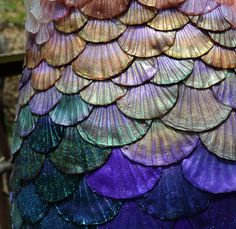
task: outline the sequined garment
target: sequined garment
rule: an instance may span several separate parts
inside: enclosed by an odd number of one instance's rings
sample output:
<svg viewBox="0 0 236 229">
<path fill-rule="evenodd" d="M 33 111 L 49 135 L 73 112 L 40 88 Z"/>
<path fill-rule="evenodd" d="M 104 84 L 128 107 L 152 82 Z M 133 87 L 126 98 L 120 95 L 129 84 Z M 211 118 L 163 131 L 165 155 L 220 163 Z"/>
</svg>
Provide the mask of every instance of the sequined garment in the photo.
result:
<svg viewBox="0 0 236 229">
<path fill-rule="evenodd" d="M 114 229 L 229 229 L 236 228 L 236 140 L 236 6 L 233 0 L 35 0 L 28 0 L 26 28 L 28 37 L 26 48 L 26 57 L 22 76 L 19 86 L 19 102 L 12 147 L 14 158 L 14 167 L 11 180 L 11 211 L 14 229 L 64 229 L 87 228 Z"/>
</svg>

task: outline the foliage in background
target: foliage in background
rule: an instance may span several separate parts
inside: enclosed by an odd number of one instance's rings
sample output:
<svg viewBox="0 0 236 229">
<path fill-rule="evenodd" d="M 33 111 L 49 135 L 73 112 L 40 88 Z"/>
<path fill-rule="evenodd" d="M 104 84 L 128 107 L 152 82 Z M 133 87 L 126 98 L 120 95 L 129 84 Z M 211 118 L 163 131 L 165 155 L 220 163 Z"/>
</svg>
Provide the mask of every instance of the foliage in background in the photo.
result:
<svg viewBox="0 0 236 229">
<path fill-rule="evenodd" d="M 25 16 L 24 1 L 22 0 L 0 0 L 0 29 L 7 26 L 16 26 L 23 27 L 24 25 Z"/>
</svg>

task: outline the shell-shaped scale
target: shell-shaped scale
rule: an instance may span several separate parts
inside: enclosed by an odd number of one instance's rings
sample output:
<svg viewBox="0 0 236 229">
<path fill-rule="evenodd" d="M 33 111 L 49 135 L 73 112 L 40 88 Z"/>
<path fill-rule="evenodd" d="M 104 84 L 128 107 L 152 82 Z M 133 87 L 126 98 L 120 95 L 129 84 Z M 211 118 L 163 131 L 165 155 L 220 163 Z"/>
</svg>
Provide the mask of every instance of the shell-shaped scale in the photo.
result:
<svg viewBox="0 0 236 229">
<path fill-rule="evenodd" d="M 204 14 L 211 11 L 217 7 L 219 5 L 213 0 L 197 0 L 199 1 L 193 0 L 187 0 L 180 6 L 180 10 L 186 14 L 189 15 L 197 15 Z"/>
<path fill-rule="evenodd" d="M 56 68 L 48 64 L 44 61 L 40 63 L 40 65 L 33 69 L 32 72 L 31 83 L 33 88 L 37 90 L 46 90 L 54 85 L 57 80 L 61 77 L 61 70 L 58 68 Z"/>
<path fill-rule="evenodd" d="M 137 58 L 133 63 L 127 70 L 117 77 L 112 79 L 113 82 L 119 85 L 128 86 L 136 86 L 141 84 L 149 80 L 156 74 L 157 70 L 157 62 L 155 58 L 144 58 L 146 59 Z"/>
<path fill-rule="evenodd" d="M 170 48 L 174 41 L 175 37 L 175 33 L 174 31 L 168 32 L 156 31 L 153 29 L 149 27 L 145 26 L 139 26 L 135 27 L 133 26 L 129 26 L 126 30 L 121 36 L 118 40 L 120 46 L 124 51 L 130 55 L 138 57 L 151 57 L 159 55 Z"/>
<path fill-rule="evenodd" d="M 236 112 L 232 112 L 230 116 L 223 124 L 216 128 L 207 132 L 200 134 L 201 141 L 202 141 L 209 151 L 213 153 L 222 158 L 229 160 L 236 160 L 236 143 L 235 145 L 236 137 Z"/>
<path fill-rule="evenodd" d="M 166 31 L 174 30 L 182 27 L 189 22 L 189 18 L 185 15 L 180 12 L 176 9 L 174 8 L 170 8 L 172 9 L 161 10 L 163 11 L 158 12 L 156 16 L 153 20 L 148 23 L 149 26 L 157 30 Z"/>
<path fill-rule="evenodd" d="M 26 139 L 22 145 L 21 149 L 19 151 L 15 156 L 14 161 L 14 167 L 15 171 L 22 180 L 30 180 L 36 177 L 40 172 L 44 162 L 45 158 L 46 157 L 42 154 L 37 153 L 32 150 L 30 146 L 28 141 Z"/>
<path fill-rule="evenodd" d="M 13 199 L 12 201 L 11 199 L 11 204 L 10 215 L 12 219 L 12 228 L 17 229 L 18 229 L 22 228 L 23 220 L 23 219 L 19 210 L 17 203 L 17 201 Z M 11 195 L 10 198 L 12 197 Z"/>
<path fill-rule="evenodd" d="M 59 66 L 64 65 L 70 62 L 80 54 L 84 49 L 86 45 L 86 43 L 77 33 L 73 33 L 67 34 L 59 32 L 55 30 L 54 33 L 49 41 L 43 46 L 42 50 L 44 59 L 50 64 L 54 66 Z"/>
<path fill-rule="evenodd" d="M 49 116 L 43 116 L 38 119 L 37 124 L 35 129 L 31 134 L 28 139 L 31 147 L 34 151 L 46 154 L 50 152 L 50 150 L 57 146 L 59 143 L 63 134 L 63 129 L 62 127 L 57 125 L 52 122 Z"/>
<path fill-rule="evenodd" d="M 212 68 L 212 67 L 205 64 L 201 61 L 199 60 L 195 60 L 194 63 L 193 71 L 190 75 L 184 82 L 184 84 L 186 84 L 188 86 L 200 89 L 208 88 L 214 85 L 223 80 L 224 80 L 228 73 L 226 70 Z"/>
<path fill-rule="evenodd" d="M 17 119 L 17 129 L 21 137 L 25 137 L 31 133 L 35 128 L 37 120 L 37 117 L 31 113 L 29 106 L 26 106 L 21 108 L 19 115 Z"/>
<path fill-rule="evenodd" d="M 143 211 L 135 201 L 130 201 L 123 204 L 119 212 L 115 218 L 111 221 L 103 225 L 99 226 L 99 229 L 115 229 L 134 228 L 138 229 L 149 228 L 172 228 L 174 223 L 172 222 L 164 221 L 156 219 L 149 214 Z"/>
<path fill-rule="evenodd" d="M 121 206 L 121 202 L 108 198 L 99 195 L 92 191 L 87 184 L 84 178 L 80 180 L 79 186 L 72 196 L 64 202 L 57 204 L 57 208 L 59 213 L 67 220 L 72 221 L 80 225 L 95 225 L 104 223 L 114 218 L 114 216 L 118 213 Z"/>
<path fill-rule="evenodd" d="M 219 44 L 226 47 L 231 48 L 235 48 L 236 46 L 236 29 L 229 29 L 229 30 L 219 33 L 209 32 L 209 34 L 214 41 Z"/>
<path fill-rule="evenodd" d="M 228 160 L 223 160 L 212 154 L 200 143 L 193 154 L 182 162 L 182 167 L 185 178 L 196 187 L 204 191 L 217 194 L 218 193 L 222 193 L 231 192 L 236 190 L 236 163 L 227 161 Z"/>
<path fill-rule="evenodd" d="M 13 155 L 21 148 L 23 141 L 23 140 L 20 136 L 20 134 L 17 127 L 17 125 L 14 121 L 12 129 L 12 139 L 10 147 L 11 147 L 11 154 Z"/>
<path fill-rule="evenodd" d="M 70 175 L 62 173 L 61 173 L 54 167 L 53 167 L 52 163 L 47 160 L 46 160 L 44 164 L 44 166 L 41 172 L 38 177 L 34 181 L 36 189 L 36 192 L 40 195 L 41 199 L 47 202 L 57 202 L 62 200 L 69 196 L 73 193 L 77 186 L 78 180 L 78 176 Z"/>
<path fill-rule="evenodd" d="M 93 107 L 82 100 L 80 96 L 77 94 L 75 95 L 63 95 L 62 98 L 55 108 L 49 114 L 53 122 L 57 124 L 65 126 L 69 126 L 74 125 L 83 120 L 89 116 Z"/>
<path fill-rule="evenodd" d="M 170 56 L 176 58 L 180 59 L 185 58 L 196 58 L 201 56 L 209 51 L 213 46 L 213 44 L 209 37 L 197 28 L 190 24 L 188 24 L 181 29 L 177 31 L 175 40 L 173 44 L 165 53 Z"/>
<path fill-rule="evenodd" d="M 166 115 L 162 119 L 164 123 L 179 130 L 200 132 L 211 129 L 215 127 L 225 121 L 230 114 L 231 108 L 222 104 L 215 99 L 211 90 L 210 89 L 200 90 L 182 85 L 179 88 L 179 97 L 177 102 L 174 108 Z"/>
<path fill-rule="evenodd" d="M 19 94 L 19 99 L 18 97 L 19 104 L 23 106 L 27 104 L 34 95 L 35 94 L 35 90 L 33 88 L 31 84 L 31 81 L 30 80 L 20 89 Z"/>
<path fill-rule="evenodd" d="M 19 209 L 20 212 L 24 220 L 31 223 L 35 223 L 45 216 L 46 215 L 48 210 L 47 205 L 47 204 L 43 202 L 40 198 L 40 197 L 36 192 L 36 191 L 35 187 L 33 183 L 31 183 L 23 187 L 19 194 L 17 195 L 16 199 Z"/>
<path fill-rule="evenodd" d="M 84 26 L 87 21 L 87 17 L 81 13 L 78 9 L 74 8 L 72 8 L 69 15 L 54 22 L 55 26 L 57 29 L 58 30 L 65 33 L 69 33 L 74 32 L 78 30 Z"/>
<path fill-rule="evenodd" d="M 169 8 L 176 6 L 180 4 L 186 0 L 137 0 L 141 3 L 147 6 L 154 7 L 158 9 Z"/>
<path fill-rule="evenodd" d="M 87 15 L 93 18 L 102 19 L 107 19 L 114 18 L 118 16 L 124 12 L 127 9 L 130 2 L 130 0 L 119 0 L 115 1 L 105 0 L 90 0 L 92 1 L 87 1 L 81 9 L 82 12 Z"/>
<path fill-rule="evenodd" d="M 150 128 L 145 136 L 140 140 L 130 145 L 123 146 L 121 149 L 124 155 L 128 157 L 129 159 L 138 163 L 143 164 L 147 166 L 159 166 L 168 165 L 179 161 L 185 158 L 193 151 L 197 144 L 199 139 L 197 135 L 191 134 L 186 133 L 182 131 L 177 131 L 165 125 L 159 120 L 154 120 Z"/>
<path fill-rule="evenodd" d="M 107 149 L 100 148 L 96 146 L 90 144 L 82 139 L 77 130 L 76 127 L 69 127 L 65 129 L 65 133 L 60 144 L 49 156 L 50 159 L 57 168 L 63 172 L 71 174 L 79 174 L 87 172 L 98 168 L 104 164 L 107 160 L 110 154 L 111 150 Z"/>
<path fill-rule="evenodd" d="M 39 30 L 36 35 L 35 38 L 35 40 L 36 44 L 40 44 L 39 45 L 43 44 L 48 41 L 51 37 L 53 33 L 54 30 L 53 23 L 51 22 L 47 23 L 44 23 L 40 24 Z"/>
<path fill-rule="evenodd" d="M 213 88 L 213 92 L 215 96 L 220 102 L 233 108 L 236 109 L 236 75 L 233 71 L 226 76 L 226 79 L 219 84 L 215 85 Z"/>
<path fill-rule="evenodd" d="M 14 165 L 10 176 L 10 182 L 9 184 L 11 192 L 15 195 L 18 194 L 22 187 L 22 181 L 19 176 L 19 175 L 14 168 Z"/>
<path fill-rule="evenodd" d="M 19 90 L 22 89 L 23 85 L 24 87 L 25 85 L 30 79 L 32 70 L 26 67 L 25 67 L 22 72 L 21 77 L 19 81 Z"/>
<path fill-rule="evenodd" d="M 155 17 L 156 13 L 155 11 L 151 9 L 146 7 L 139 3 L 135 0 L 132 0 L 130 5 L 128 11 L 120 17 L 119 16 L 119 20 L 125 24 L 130 25 L 136 25 L 143 24 L 149 21 L 153 18 Z"/>
<path fill-rule="evenodd" d="M 110 20 L 99 20 L 93 19 L 95 20 L 89 20 L 87 23 L 79 33 L 80 37 L 89 42 L 99 43 L 100 42 L 108 42 L 113 40 L 117 38 L 125 31 L 126 27 L 126 26 L 119 21 L 114 19 Z"/>
<path fill-rule="evenodd" d="M 139 197 L 153 188 L 156 183 L 159 179 L 161 174 L 161 168 L 145 167 L 140 165 L 132 162 L 127 158 L 122 155 L 121 149 L 113 149 L 111 156 L 105 165 L 86 177 L 86 181 L 92 190 L 102 195 L 110 197 L 116 199 L 126 199 Z"/>
<path fill-rule="evenodd" d="M 44 115 L 46 114 L 53 109 L 53 108 L 60 100 L 62 96 L 63 95 L 59 92 L 57 90 L 54 86 L 46 91 L 44 91 L 36 93 L 29 103 L 30 109 L 32 113 L 39 115 Z"/>
<path fill-rule="evenodd" d="M 41 46 L 34 43 L 32 44 L 31 44 L 29 48 L 26 51 L 26 66 L 31 69 L 31 68 L 35 68 L 40 63 L 43 58 L 43 55 L 41 50 Z"/>
<path fill-rule="evenodd" d="M 191 60 L 178 60 L 162 55 L 164 56 L 157 57 L 157 72 L 151 82 L 162 85 L 177 83 L 177 82 L 181 81 L 187 77 L 192 72 L 193 68 L 193 61 Z"/>
<path fill-rule="evenodd" d="M 85 49 L 78 57 L 73 63 L 73 70 L 78 74 L 87 79 L 98 80 L 103 80 L 108 79 L 120 73 L 132 63 L 133 57 L 128 55 L 121 49 L 116 41 L 111 43 L 101 44 L 87 44 Z"/>
<path fill-rule="evenodd" d="M 61 92 L 65 94 L 73 94 L 77 93 L 85 87 L 89 85 L 92 82 L 77 75 L 73 72 L 72 67 L 73 66 L 69 65 L 64 68 L 61 78 L 56 82 L 55 87 Z"/>
<path fill-rule="evenodd" d="M 143 199 L 141 199 L 140 203 L 142 207 L 151 214 L 161 219 L 173 219 L 187 217 L 195 215 L 206 208 L 209 203 L 209 195 L 197 189 L 185 180 L 183 174 L 182 170 L 180 165 L 175 165 L 163 169 L 161 178 L 154 188 L 151 191 L 144 195 Z"/>
<path fill-rule="evenodd" d="M 195 24 L 200 28 L 204 29 L 208 31 L 215 31 L 215 32 L 219 31 L 223 31 L 228 29 L 231 27 L 224 17 L 224 16 L 221 11 L 220 7 L 218 7 L 210 12 L 202 15 L 192 17 L 191 20 L 194 24 Z"/>
<path fill-rule="evenodd" d="M 127 90 L 126 88 L 119 86 L 115 84 L 111 81 L 95 81 L 90 84 L 90 85 L 80 92 L 81 98 L 87 102 L 87 103 L 95 105 L 106 105 L 110 104 L 114 102 L 118 99 L 122 97 L 126 94 Z"/>
<path fill-rule="evenodd" d="M 85 120 L 77 125 L 78 130 L 81 136 L 87 141 L 93 144 L 101 146 L 119 146 L 128 144 L 138 140 L 146 133 L 151 123 L 152 122 L 146 121 L 140 121 L 131 119 L 123 115 L 119 110 L 116 105 L 110 105 L 106 107 L 98 107 L 94 108 L 90 116 Z"/>
<path fill-rule="evenodd" d="M 178 96 L 178 86 L 176 85 L 171 86 L 167 87 L 164 87 L 149 83 L 136 87 L 129 89 L 125 96 L 118 100 L 117 103 L 118 108 L 126 115 L 132 118 L 139 119 L 149 119 L 161 117 L 165 114 L 174 106 Z"/>
<path fill-rule="evenodd" d="M 236 68 L 236 51 L 231 49 L 227 49 L 220 46 L 215 45 L 208 53 L 201 57 L 202 60 L 206 63 L 215 67 L 228 69 L 229 68 Z"/>
</svg>

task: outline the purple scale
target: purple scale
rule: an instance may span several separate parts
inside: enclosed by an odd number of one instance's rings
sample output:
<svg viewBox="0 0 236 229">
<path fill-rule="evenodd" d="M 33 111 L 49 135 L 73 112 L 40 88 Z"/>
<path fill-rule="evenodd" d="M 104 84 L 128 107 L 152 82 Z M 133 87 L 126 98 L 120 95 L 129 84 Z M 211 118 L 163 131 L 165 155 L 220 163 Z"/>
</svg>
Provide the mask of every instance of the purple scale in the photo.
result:
<svg viewBox="0 0 236 229">
<path fill-rule="evenodd" d="M 123 155 L 120 149 L 114 149 L 111 156 L 106 164 L 102 167 L 97 170 L 86 178 L 89 186 L 96 192 L 103 195 L 117 199 L 135 198 L 142 195 L 152 189 L 159 179 L 161 173 L 161 169 L 157 167 L 145 167 L 131 161 L 125 157 Z"/>
</svg>

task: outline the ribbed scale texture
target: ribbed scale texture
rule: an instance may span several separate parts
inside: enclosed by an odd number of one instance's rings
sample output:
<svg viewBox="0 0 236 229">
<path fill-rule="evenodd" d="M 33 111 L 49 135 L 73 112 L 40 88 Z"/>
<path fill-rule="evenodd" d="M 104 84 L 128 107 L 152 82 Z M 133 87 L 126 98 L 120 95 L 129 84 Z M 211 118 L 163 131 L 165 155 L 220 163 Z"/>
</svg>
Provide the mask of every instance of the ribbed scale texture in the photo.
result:
<svg viewBox="0 0 236 229">
<path fill-rule="evenodd" d="M 26 55 L 23 72 L 19 85 L 19 101 L 17 107 L 12 146 L 14 168 L 11 177 L 11 202 L 12 228 L 17 229 L 73 229 L 80 228 L 123 229 L 164 228 L 187 229 L 236 228 L 235 200 L 236 122 L 235 72 L 236 68 L 236 6 L 234 0 L 59 0 L 39 0 L 26 2 L 26 28 L 27 32 Z"/>
</svg>

